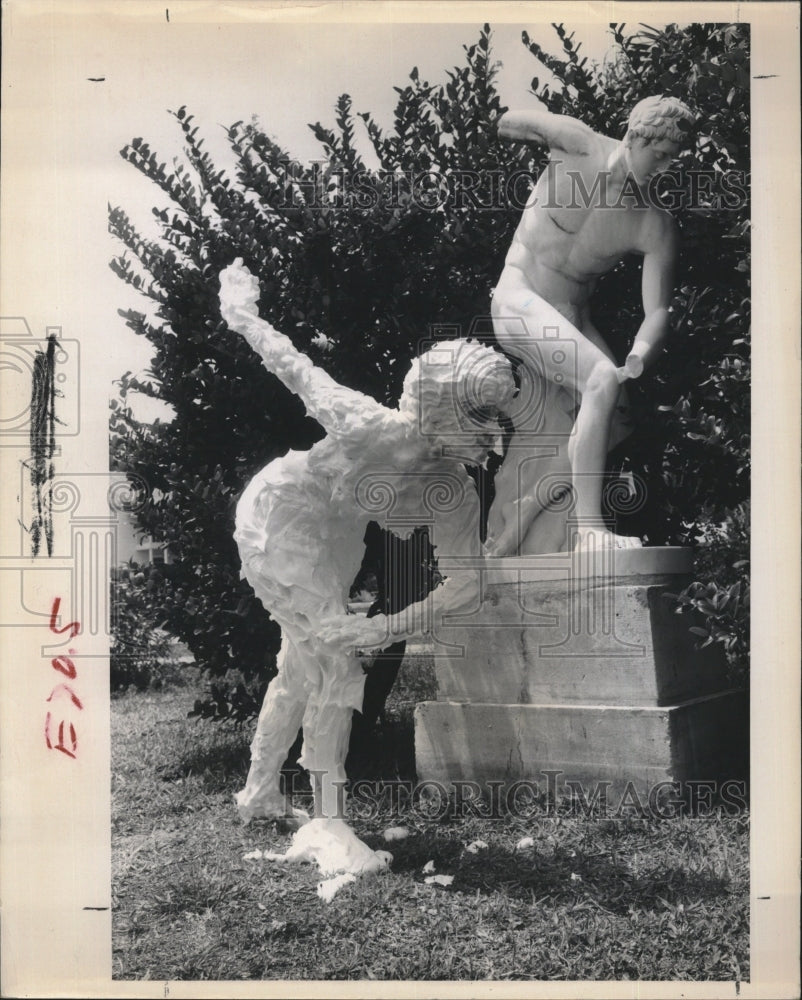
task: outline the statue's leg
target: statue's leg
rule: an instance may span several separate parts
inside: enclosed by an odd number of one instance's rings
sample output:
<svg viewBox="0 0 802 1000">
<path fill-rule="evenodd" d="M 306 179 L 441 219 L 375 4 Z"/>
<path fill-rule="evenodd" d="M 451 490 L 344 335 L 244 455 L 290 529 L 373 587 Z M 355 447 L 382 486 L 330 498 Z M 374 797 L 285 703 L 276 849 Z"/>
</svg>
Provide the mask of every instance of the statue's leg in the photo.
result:
<svg viewBox="0 0 802 1000">
<path fill-rule="evenodd" d="M 301 812 L 292 808 L 290 802 L 281 793 L 279 784 L 281 767 L 302 723 L 307 700 L 303 682 L 304 674 L 297 649 L 284 637 L 278 659 L 278 674 L 269 685 L 258 720 L 255 734 L 251 746 L 251 763 L 246 785 L 235 797 L 240 816 L 247 824 L 253 817 L 276 818 L 290 815 L 303 819 Z"/>
<path fill-rule="evenodd" d="M 589 339 L 563 313 L 572 315 L 572 306 L 563 306 L 562 312 L 535 293 L 518 278 L 502 276 L 493 299 L 494 332 L 501 347 L 522 360 L 523 365 L 540 377 L 582 399 L 567 449 L 575 501 L 573 516 L 578 525 L 575 546 L 580 547 L 609 539 L 611 543 L 624 546 L 630 544 L 629 540 L 618 540 L 604 528 L 601 513 L 601 490 L 613 416 L 620 391 L 616 367 L 607 353 Z"/>
<path fill-rule="evenodd" d="M 566 450 L 573 423 L 574 399 L 557 385 L 550 382 L 524 363 L 519 370 L 520 388 L 514 422 L 515 427 L 502 464 L 494 479 L 494 499 L 489 511 L 486 550 L 490 555 L 501 556 L 520 554 L 525 539 L 533 533 L 538 534 L 537 522 L 548 509 L 556 480 L 571 480 Z M 528 551 L 557 551 L 551 548 L 534 549 Z"/>
<path fill-rule="evenodd" d="M 561 478 L 570 482 L 570 470 L 558 455 L 532 457 L 532 438 L 524 432 L 516 430 L 502 465 L 494 480 L 495 496 L 488 515 L 486 551 L 489 555 L 502 556 L 521 554 L 525 539 L 537 533 L 537 523 L 548 510 L 548 500 L 539 488 L 540 484 L 552 477 L 557 478 L 560 471 L 566 471 Z M 559 551 L 559 546 L 552 548 L 529 547 L 530 552 Z"/>
<path fill-rule="evenodd" d="M 601 497 L 605 462 L 614 412 L 619 393 L 619 385 L 615 371 L 607 362 L 607 368 L 600 364 L 592 370 L 582 389 L 582 400 L 568 447 L 568 455 L 571 466 L 575 498 L 574 518 L 577 524 L 577 545 L 582 545 L 587 537 L 597 539 L 609 533 L 604 529 L 601 513 Z"/>
<path fill-rule="evenodd" d="M 633 429 L 632 425 L 628 391 L 625 382 L 619 386 L 619 391 L 613 412 L 608 442 L 608 452 L 614 448 L 631 434 Z M 616 360 L 611 350 L 594 325 L 589 319 L 582 323 L 582 333 L 615 365 Z"/>
</svg>

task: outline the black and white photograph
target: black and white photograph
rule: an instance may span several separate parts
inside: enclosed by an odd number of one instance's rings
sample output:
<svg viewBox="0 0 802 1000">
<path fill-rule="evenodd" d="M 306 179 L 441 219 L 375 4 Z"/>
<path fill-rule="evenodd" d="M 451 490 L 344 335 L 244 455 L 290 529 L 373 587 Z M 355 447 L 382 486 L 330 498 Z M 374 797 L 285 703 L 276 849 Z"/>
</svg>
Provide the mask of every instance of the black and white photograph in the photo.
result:
<svg viewBox="0 0 802 1000">
<path fill-rule="evenodd" d="M 799 9 L 791 3 L 374 3 L 10 1 L 3 5 L 2 336 L 0 599 L 2 603 L 2 996 L 339 996 L 794 997 L 799 995 L 799 450 Z"/>
</svg>

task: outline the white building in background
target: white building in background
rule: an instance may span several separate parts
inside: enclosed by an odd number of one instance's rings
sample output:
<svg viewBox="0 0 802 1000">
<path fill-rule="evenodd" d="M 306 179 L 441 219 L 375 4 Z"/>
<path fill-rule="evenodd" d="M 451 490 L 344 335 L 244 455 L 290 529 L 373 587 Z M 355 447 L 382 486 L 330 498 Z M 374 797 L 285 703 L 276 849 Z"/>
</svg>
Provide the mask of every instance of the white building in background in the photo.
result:
<svg viewBox="0 0 802 1000">
<path fill-rule="evenodd" d="M 116 531 L 117 565 L 124 564 L 132 560 L 139 565 L 172 564 L 174 560 L 167 543 L 155 540 L 149 536 L 141 533 L 137 527 L 132 513 L 125 511 L 119 511 L 117 515 Z"/>
</svg>

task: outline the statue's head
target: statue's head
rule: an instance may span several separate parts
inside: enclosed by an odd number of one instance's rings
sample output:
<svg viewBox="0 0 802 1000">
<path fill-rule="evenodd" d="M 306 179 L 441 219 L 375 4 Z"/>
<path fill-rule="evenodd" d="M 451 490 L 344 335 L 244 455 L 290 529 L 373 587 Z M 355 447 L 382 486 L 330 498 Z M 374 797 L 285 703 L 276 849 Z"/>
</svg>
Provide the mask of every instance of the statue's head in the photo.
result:
<svg viewBox="0 0 802 1000">
<path fill-rule="evenodd" d="M 687 144 L 696 122 L 695 116 L 688 106 L 677 98 L 658 96 L 653 96 L 640 101 L 631 111 L 624 140 L 629 168 L 639 184 L 647 183 L 654 176 L 666 170 L 671 162 Z"/>
<path fill-rule="evenodd" d="M 507 412 L 516 390 L 510 362 L 498 352 L 477 342 L 465 340 L 440 341 L 413 362 L 405 379 L 399 407 L 401 413 L 415 421 L 422 437 L 450 446 L 467 461 L 482 463 L 492 448 L 500 431 L 498 416 Z"/>
<path fill-rule="evenodd" d="M 628 122 L 627 137 L 639 137 L 651 140 L 666 138 L 681 145 L 686 145 L 689 136 L 696 124 L 696 117 L 689 107 L 677 98 L 658 96 L 652 96 L 639 101 L 631 111 Z"/>
</svg>

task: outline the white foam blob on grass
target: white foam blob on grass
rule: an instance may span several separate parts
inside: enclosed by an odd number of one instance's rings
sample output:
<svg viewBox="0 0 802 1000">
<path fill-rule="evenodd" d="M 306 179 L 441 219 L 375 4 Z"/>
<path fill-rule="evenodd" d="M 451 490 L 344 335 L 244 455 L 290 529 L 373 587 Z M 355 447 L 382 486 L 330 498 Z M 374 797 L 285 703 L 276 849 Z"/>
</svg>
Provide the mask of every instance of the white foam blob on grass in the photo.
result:
<svg viewBox="0 0 802 1000">
<path fill-rule="evenodd" d="M 424 882 L 427 884 L 432 884 L 446 887 L 452 885 L 455 876 L 438 874 L 425 878 Z"/>
<path fill-rule="evenodd" d="M 330 903 L 339 890 L 346 885 L 356 882 L 356 875 L 349 873 L 344 873 L 320 882 L 317 887 L 317 895 L 325 902 Z"/>
<path fill-rule="evenodd" d="M 384 840 L 387 842 L 399 841 L 407 839 L 409 835 L 409 831 L 406 827 L 398 826 L 388 827 L 383 834 Z"/>
<path fill-rule="evenodd" d="M 485 842 L 481 840 L 475 840 L 465 847 L 465 851 L 469 853 L 476 854 L 483 850 L 487 850 L 489 845 Z"/>
<path fill-rule="evenodd" d="M 534 840 L 531 836 L 527 836 L 520 839 L 517 843 L 515 849 L 518 850 L 523 850 L 534 846 Z"/>
<path fill-rule="evenodd" d="M 392 857 L 387 851 L 375 852 L 358 837 L 350 826 L 342 819 L 315 818 L 299 829 L 293 836 L 291 844 L 286 853 L 264 852 L 263 859 L 283 863 L 316 863 L 324 876 L 332 876 L 343 872 L 356 875 L 386 872 Z"/>
</svg>

